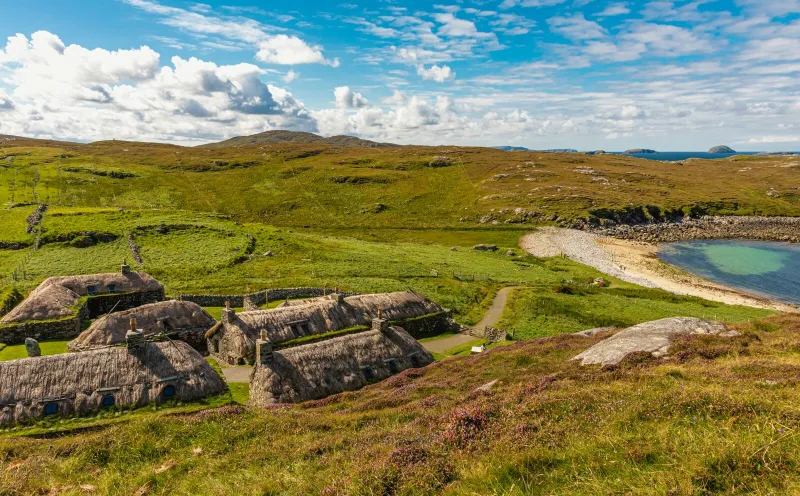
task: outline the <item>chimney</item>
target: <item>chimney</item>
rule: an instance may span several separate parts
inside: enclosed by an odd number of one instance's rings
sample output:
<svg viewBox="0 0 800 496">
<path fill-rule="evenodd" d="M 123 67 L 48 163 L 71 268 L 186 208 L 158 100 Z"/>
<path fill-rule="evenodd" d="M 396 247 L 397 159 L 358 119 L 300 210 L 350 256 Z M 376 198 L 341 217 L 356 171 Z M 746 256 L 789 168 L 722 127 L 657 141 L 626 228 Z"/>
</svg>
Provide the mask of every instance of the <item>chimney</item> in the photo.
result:
<svg viewBox="0 0 800 496">
<path fill-rule="evenodd" d="M 124 260 L 122 265 L 121 266 L 121 273 L 124 275 L 130 275 L 131 273 L 131 269 L 126 260 Z"/>
<path fill-rule="evenodd" d="M 260 364 L 264 365 L 269 363 L 273 358 L 273 347 L 272 342 L 268 339 L 266 330 L 262 329 L 260 333 L 260 339 L 257 340 L 256 345 L 256 349 L 257 365 Z"/>
<path fill-rule="evenodd" d="M 372 330 L 378 330 L 385 333 L 389 330 L 390 324 L 389 320 L 383 318 L 382 313 L 382 309 L 379 309 L 378 313 L 378 317 L 372 320 Z"/>
<path fill-rule="evenodd" d="M 130 330 L 127 331 L 125 339 L 126 339 L 126 345 L 129 350 L 135 350 L 142 349 L 145 344 L 145 340 L 144 333 L 142 329 L 137 329 L 137 323 L 135 317 L 130 320 Z"/>
<path fill-rule="evenodd" d="M 231 323 L 235 318 L 235 312 L 230 306 L 230 301 L 225 301 L 225 308 L 222 312 L 222 316 L 221 320 L 225 323 Z"/>
</svg>

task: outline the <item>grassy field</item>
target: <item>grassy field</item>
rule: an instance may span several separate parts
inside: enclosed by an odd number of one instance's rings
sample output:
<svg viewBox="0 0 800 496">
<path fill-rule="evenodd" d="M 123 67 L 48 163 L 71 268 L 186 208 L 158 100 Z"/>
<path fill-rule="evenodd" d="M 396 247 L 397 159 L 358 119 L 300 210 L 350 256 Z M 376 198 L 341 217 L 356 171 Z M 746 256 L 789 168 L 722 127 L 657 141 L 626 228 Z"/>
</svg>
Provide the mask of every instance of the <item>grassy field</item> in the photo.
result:
<svg viewBox="0 0 800 496">
<path fill-rule="evenodd" d="M 613 368 L 582 368 L 568 359 L 603 337 L 562 336 L 521 342 L 476 357 L 452 357 L 426 369 L 409 371 L 377 385 L 303 405 L 261 410 L 232 406 L 198 412 L 188 405 L 177 409 L 129 414 L 124 422 L 103 418 L 54 424 L 46 437 L 24 431 L 0 434 L 0 485 L 9 493 L 61 492 L 67 494 L 90 492 L 120 494 L 417 494 L 589 495 L 618 494 L 793 494 L 800 491 L 800 417 L 797 406 L 800 402 L 800 321 L 795 317 L 773 317 L 762 323 L 737 325 L 740 338 L 698 336 L 678 342 L 675 359 L 627 363 Z M 498 380 L 488 392 L 475 392 L 476 387 Z"/>
<path fill-rule="evenodd" d="M 598 288 L 582 286 L 560 285 L 542 290 L 528 289 L 518 289 L 513 292 L 498 327 L 505 329 L 517 339 L 529 339 L 585 330 L 598 327 L 610 327 L 625 328 L 639 323 L 678 315 L 730 322 L 740 322 L 771 315 L 775 312 L 712 302 L 695 297 L 679 296 L 660 290 L 625 287 Z"/>
<path fill-rule="evenodd" d="M 237 220 L 275 225 L 331 229 L 430 228 L 477 227 L 479 220 L 504 222 L 516 218 L 515 208 L 536 213 L 535 221 L 544 222 L 556 216 L 566 219 L 650 207 L 650 211 L 690 210 L 713 213 L 785 215 L 800 215 L 800 197 L 796 185 L 797 157 L 737 157 L 721 160 L 692 160 L 680 165 L 613 155 L 594 156 L 532 152 L 505 152 L 484 148 L 448 147 L 346 148 L 316 144 L 276 144 L 221 148 L 192 148 L 125 142 L 107 142 L 87 145 L 65 144 L 49 147 L 22 140 L 0 147 L 0 156 L 15 156 L 0 169 L 0 205 L 42 201 L 52 206 L 69 207 L 182 210 L 234 216 Z M 450 156 L 449 167 L 429 167 L 432 156 Z M 766 195 L 773 187 L 779 195 Z"/>
<path fill-rule="evenodd" d="M 382 383 L 315 402 L 264 410 L 246 408 L 248 384 L 233 384 L 229 394 L 188 405 L 173 404 L 130 411 L 107 410 L 92 418 L 49 419 L 0 431 L 0 494 L 504 494 L 627 494 L 800 493 L 800 411 L 800 319 L 637 287 L 609 277 L 611 288 L 590 287 L 599 272 L 562 258 L 540 259 L 523 255 L 516 240 L 538 225 L 584 218 L 679 212 L 738 214 L 800 215 L 795 157 L 754 157 L 669 164 L 616 156 L 514 152 L 459 147 L 341 148 L 318 144 L 278 144 L 223 148 L 193 148 L 112 141 L 81 145 L 17 140 L 1 147 L 0 188 L 0 305 L 16 300 L 50 276 L 116 271 L 124 260 L 164 282 L 168 294 L 238 294 L 279 287 L 315 286 L 365 293 L 414 289 L 449 309 L 461 324 L 477 324 L 501 287 L 517 285 L 499 324 L 519 341 L 492 345 L 489 353 L 469 357 L 471 342 L 446 352 L 434 366 L 405 372 Z M 697 316 L 727 321 L 743 334 L 735 339 L 693 338 L 677 343 L 677 358 L 584 370 L 568 359 L 600 339 L 566 335 L 592 327 L 630 325 L 667 316 Z M 0 346 L 0 361 L 24 357 L 24 346 Z M 29 229 L 28 219 L 40 201 L 48 205 L 40 224 Z M 41 343 L 44 354 L 65 352 L 66 341 Z M 449 167 L 429 167 L 436 154 L 452 157 Z M 473 244 L 497 244 L 497 252 L 478 252 Z M 486 393 L 475 389 L 493 380 L 499 381 Z M 207 309 L 218 319 L 222 308 Z"/>
</svg>

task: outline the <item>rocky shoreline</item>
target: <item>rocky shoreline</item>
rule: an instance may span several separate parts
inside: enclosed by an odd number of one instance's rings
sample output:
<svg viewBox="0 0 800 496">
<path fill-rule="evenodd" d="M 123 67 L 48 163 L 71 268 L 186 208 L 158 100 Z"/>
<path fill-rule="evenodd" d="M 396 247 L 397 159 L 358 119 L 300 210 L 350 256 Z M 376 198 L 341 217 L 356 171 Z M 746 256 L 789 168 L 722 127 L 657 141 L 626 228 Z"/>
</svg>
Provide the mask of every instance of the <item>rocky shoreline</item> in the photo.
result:
<svg viewBox="0 0 800 496">
<path fill-rule="evenodd" d="M 686 218 L 679 222 L 670 222 L 633 225 L 597 226 L 585 226 L 585 230 L 598 235 L 653 244 L 664 242 L 713 239 L 742 239 L 799 243 L 800 239 L 800 217 L 718 216 L 706 216 L 699 218 Z"/>
</svg>

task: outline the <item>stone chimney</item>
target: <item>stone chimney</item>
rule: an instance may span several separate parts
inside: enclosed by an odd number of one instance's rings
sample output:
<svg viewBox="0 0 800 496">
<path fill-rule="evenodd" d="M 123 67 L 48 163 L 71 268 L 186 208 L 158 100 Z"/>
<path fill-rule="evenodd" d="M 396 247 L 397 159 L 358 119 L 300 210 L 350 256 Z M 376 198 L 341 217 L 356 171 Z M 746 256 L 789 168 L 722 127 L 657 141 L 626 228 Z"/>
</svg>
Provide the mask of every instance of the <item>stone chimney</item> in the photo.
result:
<svg viewBox="0 0 800 496">
<path fill-rule="evenodd" d="M 131 269 L 126 260 L 125 260 L 121 266 L 121 273 L 124 275 L 130 275 L 131 273 Z"/>
<path fill-rule="evenodd" d="M 223 323 L 229 323 L 235 320 L 236 315 L 234 310 L 230 307 L 230 301 L 225 301 L 225 309 L 223 309 L 221 319 Z"/>
<path fill-rule="evenodd" d="M 130 319 L 130 329 L 127 331 L 125 339 L 126 339 L 126 347 L 130 350 L 136 350 L 144 348 L 145 342 L 144 331 L 141 329 L 137 329 L 137 325 L 135 317 L 132 319 Z"/>
<path fill-rule="evenodd" d="M 390 327 L 390 323 L 388 319 L 384 319 L 382 313 L 382 309 L 379 309 L 378 317 L 372 320 L 372 330 L 378 330 L 384 333 L 388 331 Z"/>
<path fill-rule="evenodd" d="M 266 330 L 262 329 L 260 334 L 260 338 L 256 342 L 256 354 L 257 364 L 268 364 L 273 358 L 273 347 L 272 343 L 267 336 Z"/>
</svg>

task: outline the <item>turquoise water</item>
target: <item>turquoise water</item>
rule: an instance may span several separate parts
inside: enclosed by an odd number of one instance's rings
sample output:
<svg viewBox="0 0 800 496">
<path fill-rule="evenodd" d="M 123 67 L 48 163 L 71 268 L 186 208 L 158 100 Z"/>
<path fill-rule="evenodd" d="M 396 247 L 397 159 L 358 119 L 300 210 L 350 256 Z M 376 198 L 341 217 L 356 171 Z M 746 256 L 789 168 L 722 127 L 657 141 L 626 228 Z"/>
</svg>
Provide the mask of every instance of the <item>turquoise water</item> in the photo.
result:
<svg viewBox="0 0 800 496">
<path fill-rule="evenodd" d="M 800 245 L 772 242 L 728 240 L 714 240 L 712 241 L 689 241 L 663 244 L 659 246 L 659 258 L 682 269 L 707 279 L 752 293 L 800 305 Z"/>
</svg>

